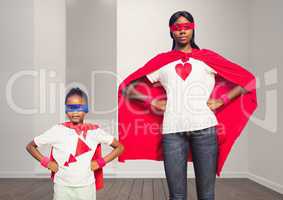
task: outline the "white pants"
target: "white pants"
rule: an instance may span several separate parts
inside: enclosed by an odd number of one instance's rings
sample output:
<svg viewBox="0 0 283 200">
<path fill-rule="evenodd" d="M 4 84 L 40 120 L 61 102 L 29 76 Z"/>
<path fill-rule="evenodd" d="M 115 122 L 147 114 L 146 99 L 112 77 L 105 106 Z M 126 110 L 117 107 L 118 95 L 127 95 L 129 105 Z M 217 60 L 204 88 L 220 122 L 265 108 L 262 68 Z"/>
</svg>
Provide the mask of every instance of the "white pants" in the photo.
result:
<svg viewBox="0 0 283 200">
<path fill-rule="evenodd" d="M 85 186 L 77 187 L 64 186 L 56 184 L 54 184 L 54 193 L 53 200 L 96 200 L 96 189 L 94 184 Z"/>
</svg>

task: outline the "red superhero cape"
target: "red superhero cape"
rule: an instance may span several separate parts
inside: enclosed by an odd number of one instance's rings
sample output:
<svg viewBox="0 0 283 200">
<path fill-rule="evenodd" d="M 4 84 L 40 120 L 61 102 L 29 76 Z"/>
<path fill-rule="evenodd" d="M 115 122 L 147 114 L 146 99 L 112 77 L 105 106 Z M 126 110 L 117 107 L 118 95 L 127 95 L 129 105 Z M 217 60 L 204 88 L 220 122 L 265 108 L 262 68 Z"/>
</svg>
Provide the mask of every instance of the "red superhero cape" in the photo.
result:
<svg viewBox="0 0 283 200">
<path fill-rule="evenodd" d="M 83 132 L 83 137 L 86 138 L 87 131 L 90 130 L 94 130 L 98 128 L 98 126 L 94 124 L 84 124 L 74 125 L 74 124 L 70 122 L 66 122 L 61 125 L 63 125 L 69 128 L 74 129 L 75 129 L 76 132 L 79 133 Z M 89 151 L 90 149 L 83 141 L 79 139 L 78 142 L 76 153 L 76 155 L 70 155 L 69 160 L 65 162 L 64 166 L 68 166 L 68 164 L 72 162 L 76 162 L 76 156 L 78 156 L 84 153 Z M 96 186 L 96 190 L 102 189 L 104 186 L 103 173 L 103 169 L 101 168 L 94 172 Z M 92 160 L 96 160 L 97 158 L 102 156 L 101 150 L 101 146 L 102 145 L 98 144 L 94 154 L 92 158 Z M 53 151 L 53 147 L 51 150 L 50 156 L 50 160 L 53 161 L 55 160 L 52 153 Z M 55 173 L 53 172 L 52 171 L 51 176 L 52 180 L 54 180 Z"/>
<path fill-rule="evenodd" d="M 150 60 L 147 64 L 130 75 L 119 85 L 118 96 L 119 107 L 118 111 L 119 133 L 119 140 L 125 147 L 125 151 L 119 158 L 120 163 L 126 160 L 138 159 L 163 160 L 161 138 L 162 123 L 163 115 L 154 113 L 137 101 L 128 99 L 122 95 L 123 91 L 132 81 L 137 81 L 136 90 L 154 98 L 166 98 L 165 90 L 159 84 L 151 84 L 145 76 L 146 75 L 164 66 L 169 63 L 180 59 L 185 60 L 192 58 L 202 61 L 212 68 L 217 72 L 215 86 L 210 98 L 218 98 L 223 94 L 231 90 L 234 86 L 239 85 L 248 91 L 215 111 L 218 122 L 217 131 L 218 146 L 219 150 L 218 155 L 217 175 L 219 176 L 224 164 L 233 145 L 248 121 L 250 116 L 255 110 L 257 106 L 256 89 L 256 80 L 253 74 L 242 67 L 229 61 L 211 50 L 203 49 L 202 50 L 194 49 L 190 54 L 175 50 L 160 54 Z M 190 154 L 187 160 L 192 161 L 192 155 Z"/>
</svg>

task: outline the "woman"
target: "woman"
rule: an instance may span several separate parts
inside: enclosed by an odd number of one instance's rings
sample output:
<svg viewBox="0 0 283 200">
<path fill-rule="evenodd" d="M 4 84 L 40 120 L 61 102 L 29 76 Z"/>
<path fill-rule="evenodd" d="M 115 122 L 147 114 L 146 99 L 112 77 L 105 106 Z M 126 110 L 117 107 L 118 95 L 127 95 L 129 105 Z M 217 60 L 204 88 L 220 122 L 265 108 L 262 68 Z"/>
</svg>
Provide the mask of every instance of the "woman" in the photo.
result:
<svg viewBox="0 0 283 200">
<path fill-rule="evenodd" d="M 200 50 L 194 40 L 194 20 L 191 14 L 185 11 L 179 11 L 172 15 L 169 22 L 170 34 L 173 41 L 173 47 L 171 51 L 157 55 L 144 66 L 128 77 L 119 87 L 119 134 L 120 140 L 125 146 L 125 153 L 120 157 L 120 161 L 131 159 L 141 159 L 164 160 L 165 171 L 169 189 L 170 200 L 187 200 L 187 160 L 193 161 L 195 174 L 198 199 L 205 200 L 214 200 L 216 174 L 220 175 L 221 170 L 233 144 L 257 106 L 255 84 L 255 79 L 253 75 L 242 67 L 231 62 L 209 50 Z"/>
</svg>

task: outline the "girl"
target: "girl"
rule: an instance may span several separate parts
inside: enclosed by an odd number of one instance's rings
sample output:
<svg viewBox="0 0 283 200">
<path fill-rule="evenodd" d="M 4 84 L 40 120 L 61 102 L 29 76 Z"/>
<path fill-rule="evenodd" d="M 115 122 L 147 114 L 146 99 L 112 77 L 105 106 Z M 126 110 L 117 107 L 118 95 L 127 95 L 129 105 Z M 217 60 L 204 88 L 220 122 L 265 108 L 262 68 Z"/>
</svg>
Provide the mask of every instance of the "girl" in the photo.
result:
<svg viewBox="0 0 283 200">
<path fill-rule="evenodd" d="M 39 161 L 42 166 L 49 169 L 52 173 L 52 178 L 54 182 L 54 200 L 96 200 L 96 189 L 101 189 L 103 186 L 103 178 L 102 169 L 106 164 L 114 159 L 123 152 L 123 146 L 111 135 L 104 131 L 96 125 L 83 123 L 85 116 L 88 111 L 87 94 L 78 88 L 73 88 L 68 93 L 65 100 L 66 108 L 65 112 L 70 121 L 62 124 L 56 125 L 42 134 L 34 138 L 27 146 L 27 150 L 35 159 Z M 37 147 L 48 144 L 52 146 L 51 157 L 49 158 L 41 154 Z M 103 158 L 101 156 L 101 143 L 109 145 L 114 149 L 111 152 Z"/>
<path fill-rule="evenodd" d="M 126 151 L 118 160 L 123 161 L 129 159 L 141 159 L 164 160 L 165 171 L 169 189 L 170 200 L 187 200 L 187 161 L 193 161 L 198 199 L 203 200 L 215 200 L 215 184 L 216 174 L 220 175 L 221 170 L 233 144 L 248 120 L 249 116 L 253 113 L 257 105 L 256 99 L 255 78 L 252 74 L 240 66 L 229 61 L 217 54 L 209 50 L 200 50 L 195 41 L 194 20 L 191 14 L 185 11 L 179 11 L 172 15 L 169 21 L 170 34 L 173 41 L 173 47 L 171 51 L 157 55 L 144 66 L 125 79 L 119 87 L 119 135 L 121 142 L 125 145 Z"/>
</svg>

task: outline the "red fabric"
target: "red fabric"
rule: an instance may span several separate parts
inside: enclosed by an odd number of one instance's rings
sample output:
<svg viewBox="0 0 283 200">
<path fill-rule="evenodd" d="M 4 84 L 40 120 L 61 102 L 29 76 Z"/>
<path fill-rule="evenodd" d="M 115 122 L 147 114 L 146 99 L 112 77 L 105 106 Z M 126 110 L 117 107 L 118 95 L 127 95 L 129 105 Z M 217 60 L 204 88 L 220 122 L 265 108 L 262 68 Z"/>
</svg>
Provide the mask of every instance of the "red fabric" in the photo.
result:
<svg viewBox="0 0 283 200">
<path fill-rule="evenodd" d="M 71 153 L 69 156 L 68 162 L 67 160 L 64 164 L 64 166 L 67 166 L 68 168 L 70 162 L 71 163 L 78 161 L 76 159 L 76 157 L 74 157 Z"/>
<path fill-rule="evenodd" d="M 195 28 L 195 24 L 190 22 L 185 22 L 187 23 L 174 23 L 174 24 L 170 26 L 170 31 L 172 32 L 184 30 L 188 30 L 193 29 Z"/>
<path fill-rule="evenodd" d="M 87 152 L 91 150 L 87 144 L 79 138 L 78 141 L 77 145 L 76 152 L 75 156 L 78 156 Z"/>
<path fill-rule="evenodd" d="M 63 125 L 69 128 L 74 129 L 75 129 L 76 133 L 80 133 L 83 132 L 83 137 L 86 138 L 87 131 L 90 130 L 94 130 L 98 128 L 98 125 L 92 124 L 81 124 L 75 125 L 71 122 L 66 122 L 61 125 Z M 65 163 L 65 166 L 67 166 L 72 162 L 76 162 L 76 156 L 78 156 L 89 151 L 90 149 L 82 140 L 78 139 L 78 143 L 76 151 L 76 155 L 74 156 L 71 154 L 69 158 L 68 162 Z M 96 186 L 96 190 L 102 189 L 104 186 L 103 173 L 103 169 L 101 168 L 94 172 Z M 92 158 L 93 161 L 102 156 L 101 147 L 101 146 L 102 145 L 98 144 L 94 154 Z M 54 161 L 55 160 L 52 153 L 53 151 L 53 147 L 51 150 L 50 156 L 50 160 Z M 52 180 L 54 180 L 55 173 L 52 172 L 51 175 Z"/>
<path fill-rule="evenodd" d="M 231 149 L 236 140 L 245 126 L 250 116 L 255 110 L 257 106 L 256 91 L 256 83 L 254 75 L 242 67 L 229 61 L 216 53 L 210 50 L 205 49 L 201 50 L 193 49 L 192 53 L 186 53 L 175 50 L 157 55 L 156 57 L 150 60 L 147 64 L 130 75 L 120 84 L 118 94 L 119 108 L 118 112 L 119 130 L 119 137 L 120 141 L 125 147 L 124 153 L 119 157 L 119 161 L 124 162 L 125 160 L 138 159 L 163 160 L 161 140 L 162 123 L 163 117 L 162 113 L 156 114 L 152 112 L 137 101 L 129 100 L 122 95 L 123 89 L 136 79 L 138 82 L 136 89 L 141 92 L 154 98 L 166 98 L 166 92 L 160 84 L 151 84 L 144 76 L 162 67 L 171 62 L 181 59 L 184 61 L 190 58 L 190 57 L 204 62 L 217 72 L 215 86 L 210 98 L 217 98 L 231 90 L 234 86 L 239 85 L 245 88 L 248 92 L 233 100 L 215 111 L 218 122 L 217 130 L 218 148 L 219 146 L 218 158 L 217 175 L 220 176 L 221 171 Z M 190 153 L 188 161 L 192 161 L 192 157 Z"/>
</svg>

